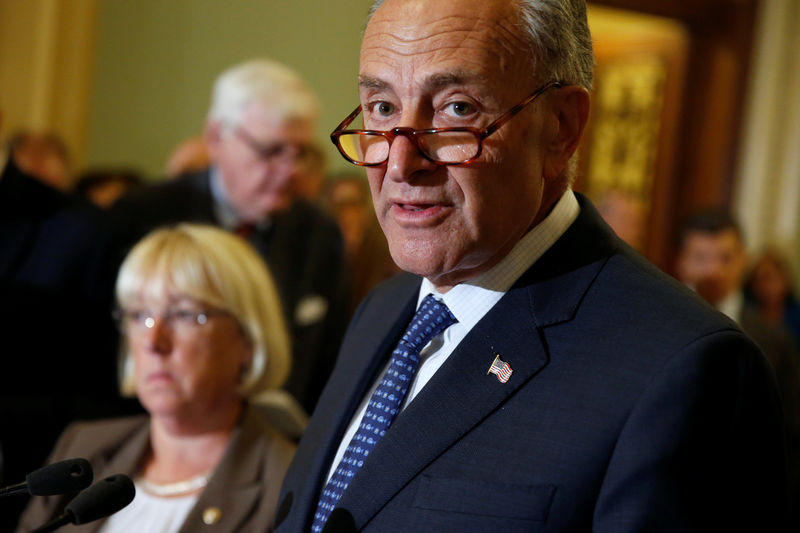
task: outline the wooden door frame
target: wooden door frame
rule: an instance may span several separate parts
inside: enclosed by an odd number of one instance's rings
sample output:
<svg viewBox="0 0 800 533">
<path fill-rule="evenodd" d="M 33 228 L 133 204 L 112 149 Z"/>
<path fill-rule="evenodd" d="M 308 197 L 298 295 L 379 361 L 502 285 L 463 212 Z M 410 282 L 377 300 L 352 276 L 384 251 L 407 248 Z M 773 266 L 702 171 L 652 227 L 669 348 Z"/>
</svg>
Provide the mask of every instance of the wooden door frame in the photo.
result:
<svg viewBox="0 0 800 533">
<path fill-rule="evenodd" d="M 686 67 L 682 115 L 678 125 L 678 137 L 674 149 L 673 176 L 658 187 L 658 196 L 653 201 L 659 204 L 650 217 L 648 257 L 665 271 L 672 272 L 678 226 L 685 216 L 698 207 L 710 205 L 731 206 L 744 103 L 754 30 L 759 0 L 591 0 L 592 4 L 677 19 L 686 26 L 689 36 L 689 49 Z"/>
</svg>

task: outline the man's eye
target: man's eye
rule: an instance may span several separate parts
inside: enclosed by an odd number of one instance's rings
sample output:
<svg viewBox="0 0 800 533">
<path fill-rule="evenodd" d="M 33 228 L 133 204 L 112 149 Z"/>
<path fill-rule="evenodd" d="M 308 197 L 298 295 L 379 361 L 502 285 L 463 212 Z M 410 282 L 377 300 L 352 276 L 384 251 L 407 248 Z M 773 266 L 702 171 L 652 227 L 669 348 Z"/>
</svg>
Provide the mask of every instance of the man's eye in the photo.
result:
<svg viewBox="0 0 800 533">
<path fill-rule="evenodd" d="M 259 151 L 261 156 L 265 158 L 269 158 L 281 156 L 286 150 L 286 146 L 283 144 L 277 143 L 275 144 L 265 145 L 260 147 Z"/>
<path fill-rule="evenodd" d="M 372 113 L 382 116 L 389 116 L 395 111 L 395 107 L 391 104 L 382 100 L 381 102 L 376 102 L 370 105 L 370 109 Z"/>
<path fill-rule="evenodd" d="M 456 117 L 464 117 L 469 115 L 474 112 L 474 108 L 471 104 L 467 102 L 463 102 L 462 101 L 449 103 L 445 108 L 445 112 L 450 115 Z"/>
</svg>

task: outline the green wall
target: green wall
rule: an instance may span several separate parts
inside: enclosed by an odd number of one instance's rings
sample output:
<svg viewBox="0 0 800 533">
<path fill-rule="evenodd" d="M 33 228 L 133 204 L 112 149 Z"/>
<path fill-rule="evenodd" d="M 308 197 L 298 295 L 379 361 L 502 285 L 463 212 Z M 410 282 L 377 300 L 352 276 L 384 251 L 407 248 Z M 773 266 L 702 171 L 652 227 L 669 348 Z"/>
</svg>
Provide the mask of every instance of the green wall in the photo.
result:
<svg viewBox="0 0 800 533">
<path fill-rule="evenodd" d="M 371 0 L 302 0 L 101 0 L 95 66 L 89 113 L 87 166 L 124 164 L 139 168 L 150 178 L 160 178 L 169 153 L 182 139 L 201 132 L 210 99 L 211 86 L 217 75 L 232 64 L 258 56 L 270 57 L 295 68 L 319 94 L 323 108 L 317 135 L 328 155 L 331 171 L 347 168 L 328 138 L 328 134 L 357 103 L 356 79 L 360 38 Z"/>
</svg>

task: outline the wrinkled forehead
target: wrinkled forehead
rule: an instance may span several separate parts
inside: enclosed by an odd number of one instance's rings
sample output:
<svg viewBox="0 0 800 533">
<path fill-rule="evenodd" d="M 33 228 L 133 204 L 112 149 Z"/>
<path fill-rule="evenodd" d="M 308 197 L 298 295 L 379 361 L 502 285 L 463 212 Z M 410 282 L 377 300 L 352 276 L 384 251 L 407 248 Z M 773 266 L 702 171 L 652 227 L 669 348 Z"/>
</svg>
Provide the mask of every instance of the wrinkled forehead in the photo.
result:
<svg viewBox="0 0 800 533">
<path fill-rule="evenodd" d="M 516 19 L 518 15 L 514 2 L 491 0 L 387 0 L 374 14 L 365 31 L 361 51 L 360 80 L 369 84 L 381 83 L 418 86 L 426 83 L 448 81 L 460 81 L 508 84 L 532 78 L 530 53 Z"/>
</svg>

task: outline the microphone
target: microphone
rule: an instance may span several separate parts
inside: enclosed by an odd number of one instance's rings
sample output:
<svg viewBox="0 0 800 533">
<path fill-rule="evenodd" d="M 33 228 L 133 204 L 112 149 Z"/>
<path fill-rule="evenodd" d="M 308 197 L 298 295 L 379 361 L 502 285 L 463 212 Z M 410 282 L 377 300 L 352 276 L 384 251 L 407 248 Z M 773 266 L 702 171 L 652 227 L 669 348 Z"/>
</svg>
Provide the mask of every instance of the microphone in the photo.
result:
<svg viewBox="0 0 800 533">
<path fill-rule="evenodd" d="M 66 524 L 71 523 L 78 525 L 84 524 L 110 515 L 125 507 L 135 498 L 135 488 L 133 482 L 129 477 L 123 474 L 115 474 L 96 483 L 76 496 L 65 508 L 64 513 L 30 533 L 44 533 L 52 531 Z"/>
<path fill-rule="evenodd" d="M 61 461 L 38 469 L 28 474 L 25 482 L 0 488 L 0 497 L 26 493 L 37 496 L 62 494 L 81 490 L 89 486 L 93 479 L 93 471 L 89 462 L 82 458 L 75 458 Z"/>
</svg>

